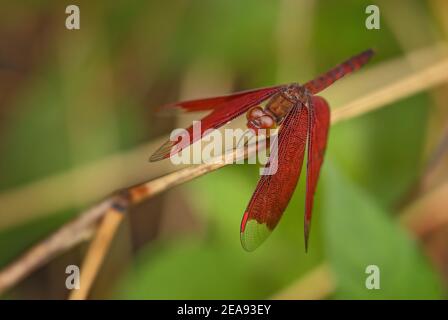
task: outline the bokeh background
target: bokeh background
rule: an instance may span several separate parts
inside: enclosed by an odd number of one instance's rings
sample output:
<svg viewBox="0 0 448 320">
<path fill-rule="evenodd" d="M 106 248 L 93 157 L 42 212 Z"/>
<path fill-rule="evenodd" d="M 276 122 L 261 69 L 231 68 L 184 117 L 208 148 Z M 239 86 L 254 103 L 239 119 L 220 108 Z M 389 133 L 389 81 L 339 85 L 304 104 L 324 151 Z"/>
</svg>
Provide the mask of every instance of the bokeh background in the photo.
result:
<svg viewBox="0 0 448 320">
<path fill-rule="evenodd" d="M 363 70 L 322 93 L 335 109 L 374 89 L 392 76 L 389 72 L 368 77 L 368 71 L 387 63 L 398 64 L 401 71 L 411 73 L 414 66 L 407 54 L 432 48 L 448 40 L 448 4 L 442 0 L 421 1 L 297 0 L 192 1 L 182 0 L 156 1 L 120 0 L 116 1 L 30 1 L 1 3 L 0 35 L 0 267 L 4 267 L 31 246 L 111 192 L 177 170 L 169 161 L 148 163 L 149 155 L 165 140 L 172 129 L 185 126 L 202 115 L 155 112 L 156 106 L 177 100 L 223 94 L 234 91 L 295 81 L 304 82 L 362 50 L 374 47 L 378 55 Z M 375 111 L 331 126 L 328 151 L 316 198 L 309 252 L 304 253 L 303 234 L 304 182 L 302 178 L 278 227 L 268 240 L 253 253 L 244 252 L 239 243 L 239 221 L 259 178 L 257 165 L 232 165 L 170 190 L 138 206 L 124 219 L 89 294 L 89 298 L 160 299 L 214 299 L 218 298 L 261 299 L 275 297 L 343 299 L 445 298 L 448 281 L 448 228 L 445 217 L 447 164 L 443 140 L 447 137 L 448 89 L 446 84 L 406 97 Z M 44 265 L 4 294 L 4 298 L 64 299 L 70 294 L 65 287 L 66 265 L 80 265 L 89 243 L 84 242 Z M 65 8 L 72 3 L 81 7 L 81 30 L 65 29 Z M 367 31 L 365 7 L 373 2 L 381 9 L 381 29 Z M 381 290 L 365 289 L 366 267 L 372 264 L 381 267 Z M 404 227 L 409 212 L 423 215 L 416 227 Z M 440 213 L 437 220 L 430 213 Z"/>
</svg>

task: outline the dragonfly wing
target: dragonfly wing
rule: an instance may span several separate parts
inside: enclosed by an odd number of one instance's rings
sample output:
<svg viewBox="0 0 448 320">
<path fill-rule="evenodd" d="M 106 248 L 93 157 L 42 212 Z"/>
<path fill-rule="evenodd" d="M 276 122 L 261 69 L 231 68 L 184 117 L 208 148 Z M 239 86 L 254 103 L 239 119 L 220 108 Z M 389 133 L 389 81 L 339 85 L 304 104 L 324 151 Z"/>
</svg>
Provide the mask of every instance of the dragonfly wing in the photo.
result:
<svg viewBox="0 0 448 320">
<path fill-rule="evenodd" d="M 330 122 L 330 111 L 328 103 L 321 97 L 317 96 L 313 96 L 309 116 L 310 122 L 308 140 L 307 170 L 306 193 L 304 223 L 305 249 L 307 250 L 312 215 L 313 201 L 321 166 L 323 162 L 327 141 Z"/>
<path fill-rule="evenodd" d="M 261 88 L 249 90 L 242 91 L 227 95 L 221 96 L 202 99 L 198 99 L 178 102 L 166 105 L 161 107 L 162 108 L 180 107 L 187 112 L 192 112 L 210 110 L 219 107 L 223 104 L 228 103 L 233 100 L 241 97 L 248 94 L 258 92 L 260 93 L 267 92 L 273 89 L 277 89 L 282 86 L 273 86 L 271 87 Z"/>
<path fill-rule="evenodd" d="M 268 236 L 277 224 L 288 204 L 297 184 L 300 174 L 303 161 L 307 135 L 308 131 L 308 109 L 302 105 L 297 105 L 290 112 L 284 121 L 277 137 L 277 150 L 272 150 L 267 167 L 271 165 L 275 157 L 277 161 L 277 172 L 272 175 L 263 175 L 260 179 L 253 195 L 243 216 L 240 233 L 242 246 L 248 251 L 252 251 L 258 247 Z"/>
<path fill-rule="evenodd" d="M 179 152 L 191 144 L 202 138 L 208 129 L 217 129 L 236 117 L 247 111 L 251 107 L 260 103 L 279 91 L 280 87 L 270 87 L 272 88 L 261 89 L 253 91 L 247 92 L 226 102 L 220 104 L 208 115 L 201 119 L 201 126 L 199 134 L 193 134 L 193 126 L 191 126 L 182 134 L 175 137 L 169 140 L 165 143 L 151 156 L 150 161 L 158 161 L 169 157 Z"/>
</svg>

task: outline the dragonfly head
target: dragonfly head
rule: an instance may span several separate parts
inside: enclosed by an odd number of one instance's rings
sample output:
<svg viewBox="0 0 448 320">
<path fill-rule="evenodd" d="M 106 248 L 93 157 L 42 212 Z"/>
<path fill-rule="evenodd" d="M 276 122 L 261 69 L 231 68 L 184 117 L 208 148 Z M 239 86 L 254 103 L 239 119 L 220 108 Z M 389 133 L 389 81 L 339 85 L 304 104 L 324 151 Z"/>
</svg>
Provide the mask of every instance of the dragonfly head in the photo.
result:
<svg viewBox="0 0 448 320">
<path fill-rule="evenodd" d="M 276 122 L 272 116 L 268 113 L 260 106 L 255 106 L 248 111 L 246 115 L 247 120 L 247 127 L 254 130 L 256 132 L 261 129 L 266 129 L 264 130 L 272 129 L 276 128 Z"/>
</svg>

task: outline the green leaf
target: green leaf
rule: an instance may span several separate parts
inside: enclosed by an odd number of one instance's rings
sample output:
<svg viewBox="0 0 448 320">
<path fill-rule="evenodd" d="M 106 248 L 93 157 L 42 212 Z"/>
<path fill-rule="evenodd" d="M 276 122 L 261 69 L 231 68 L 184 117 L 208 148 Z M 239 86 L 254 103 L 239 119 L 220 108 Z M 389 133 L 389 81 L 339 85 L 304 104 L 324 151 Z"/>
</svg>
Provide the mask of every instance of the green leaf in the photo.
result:
<svg viewBox="0 0 448 320">
<path fill-rule="evenodd" d="M 252 288 L 243 281 L 238 281 L 238 275 L 242 273 L 246 267 L 244 263 L 228 263 L 234 261 L 228 251 L 212 250 L 212 248 L 199 246 L 197 240 L 184 238 L 182 242 L 170 245 L 160 245 L 152 246 L 137 258 L 133 265 L 132 272 L 127 275 L 116 293 L 118 298 L 131 299 L 207 299 L 244 298 L 250 294 Z M 236 261 L 242 260 L 239 256 Z"/>
<path fill-rule="evenodd" d="M 319 220 L 315 221 L 316 232 L 313 232 L 312 250 L 306 255 L 302 242 L 303 236 L 301 221 L 303 217 L 303 202 L 297 201 L 305 186 L 299 187 L 280 223 L 268 240 L 253 252 L 247 252 L 240 246 L 239 229 L 242 215 L 259 178 L 257 167 L 248 165 L 234 165 L 204 176 L 187 184 L 184 188 L 189 191 L 188 195 L 195 213 L 204 220 L 205 227 L 204 234 L 185 236 L 174 239 L 170 242 L 156 241 L 140 250 L 131 272 L 124 278 L 117 291 L 116 298 L 138 299 L 265 299 L 282 289 L 323 261 L 322 246 L 318 232 Z"/>
<path fill-rule="evenodd" d="M 345 178 L 333 167 L 327 163 L 326 170 L 324 211 L 326 215 L 325 222 L 325 230 L 327 254 L 338 283 L 337 298 L 347 299 L 440 299 L 442 295 L 442 290 L 439 284 L 438 278 L 419 249 L 417 244 L 391 216 L 381 208 L 365 193 Z M 366 273 L 366 268 L 370 265 L 377 265 L 380 272 L 380 289 L 366 289 L 366 279 L 371 275 Z"/>
</svg>

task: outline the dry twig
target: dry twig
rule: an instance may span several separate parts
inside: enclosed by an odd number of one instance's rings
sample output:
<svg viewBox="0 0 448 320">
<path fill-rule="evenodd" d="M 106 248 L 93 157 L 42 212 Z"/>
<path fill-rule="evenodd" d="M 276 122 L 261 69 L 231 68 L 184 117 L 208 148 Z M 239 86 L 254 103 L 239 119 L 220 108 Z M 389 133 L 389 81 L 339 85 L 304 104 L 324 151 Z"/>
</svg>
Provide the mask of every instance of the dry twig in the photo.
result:
<svg viewBox="0 0 448 320">
<path fill-rule="evenodd" d="M 327 263 L 323 263 L 316 267 L 307 274 L 294 282 L 289 286 L 270 298 L 276 300 L 317 300 L 329 296 L 335 290 L 336 286 L 333 279 L 330 268 Z"/>
<path fill-rule="evenodd" d="M 77 300 L 86 299 L 101 266 L 106 256 L 115 234 L 124 218 L 123 213 L 114 209 L 110 209 L 105 215 L 90 245 L 81 267 L 81 272 L 80 283 L 82 284 L 78 290 L 72 290 L 69 298 L 72 300 Z"/>
<path fill-rule="evenodd" d="M 94 225 L 99 220 L 109 211 L 114 208 L 119 208 L 121 212 L 127 211 L 130 205 L 135 205 L 146 199 L 150 198 L 168 189 L 218 169 L 233 162 L 231 161 L 223 161 L 222 157 L 217 157 L 204 164 L 193 167 L 189 167 L 139 185 L 120 191 L 81 214 L 71 222 L 64 225 L 52 235 L 48 238 L 29 249 L 25 254 L 2 270 L 0 273 L 0 294 L 21 280 L 33 271 L 50 260 L 59 253 L 64 251 L 87 239 L 86 232 L 91 236 Z M 237 160 L 248 157 L 256 152 L 255 146 L 249 146 L 246 153 L 242 153 L 237 150 L 233 150 L 226 154 L 226 159 L 233 159 Z"/>
</svg>

